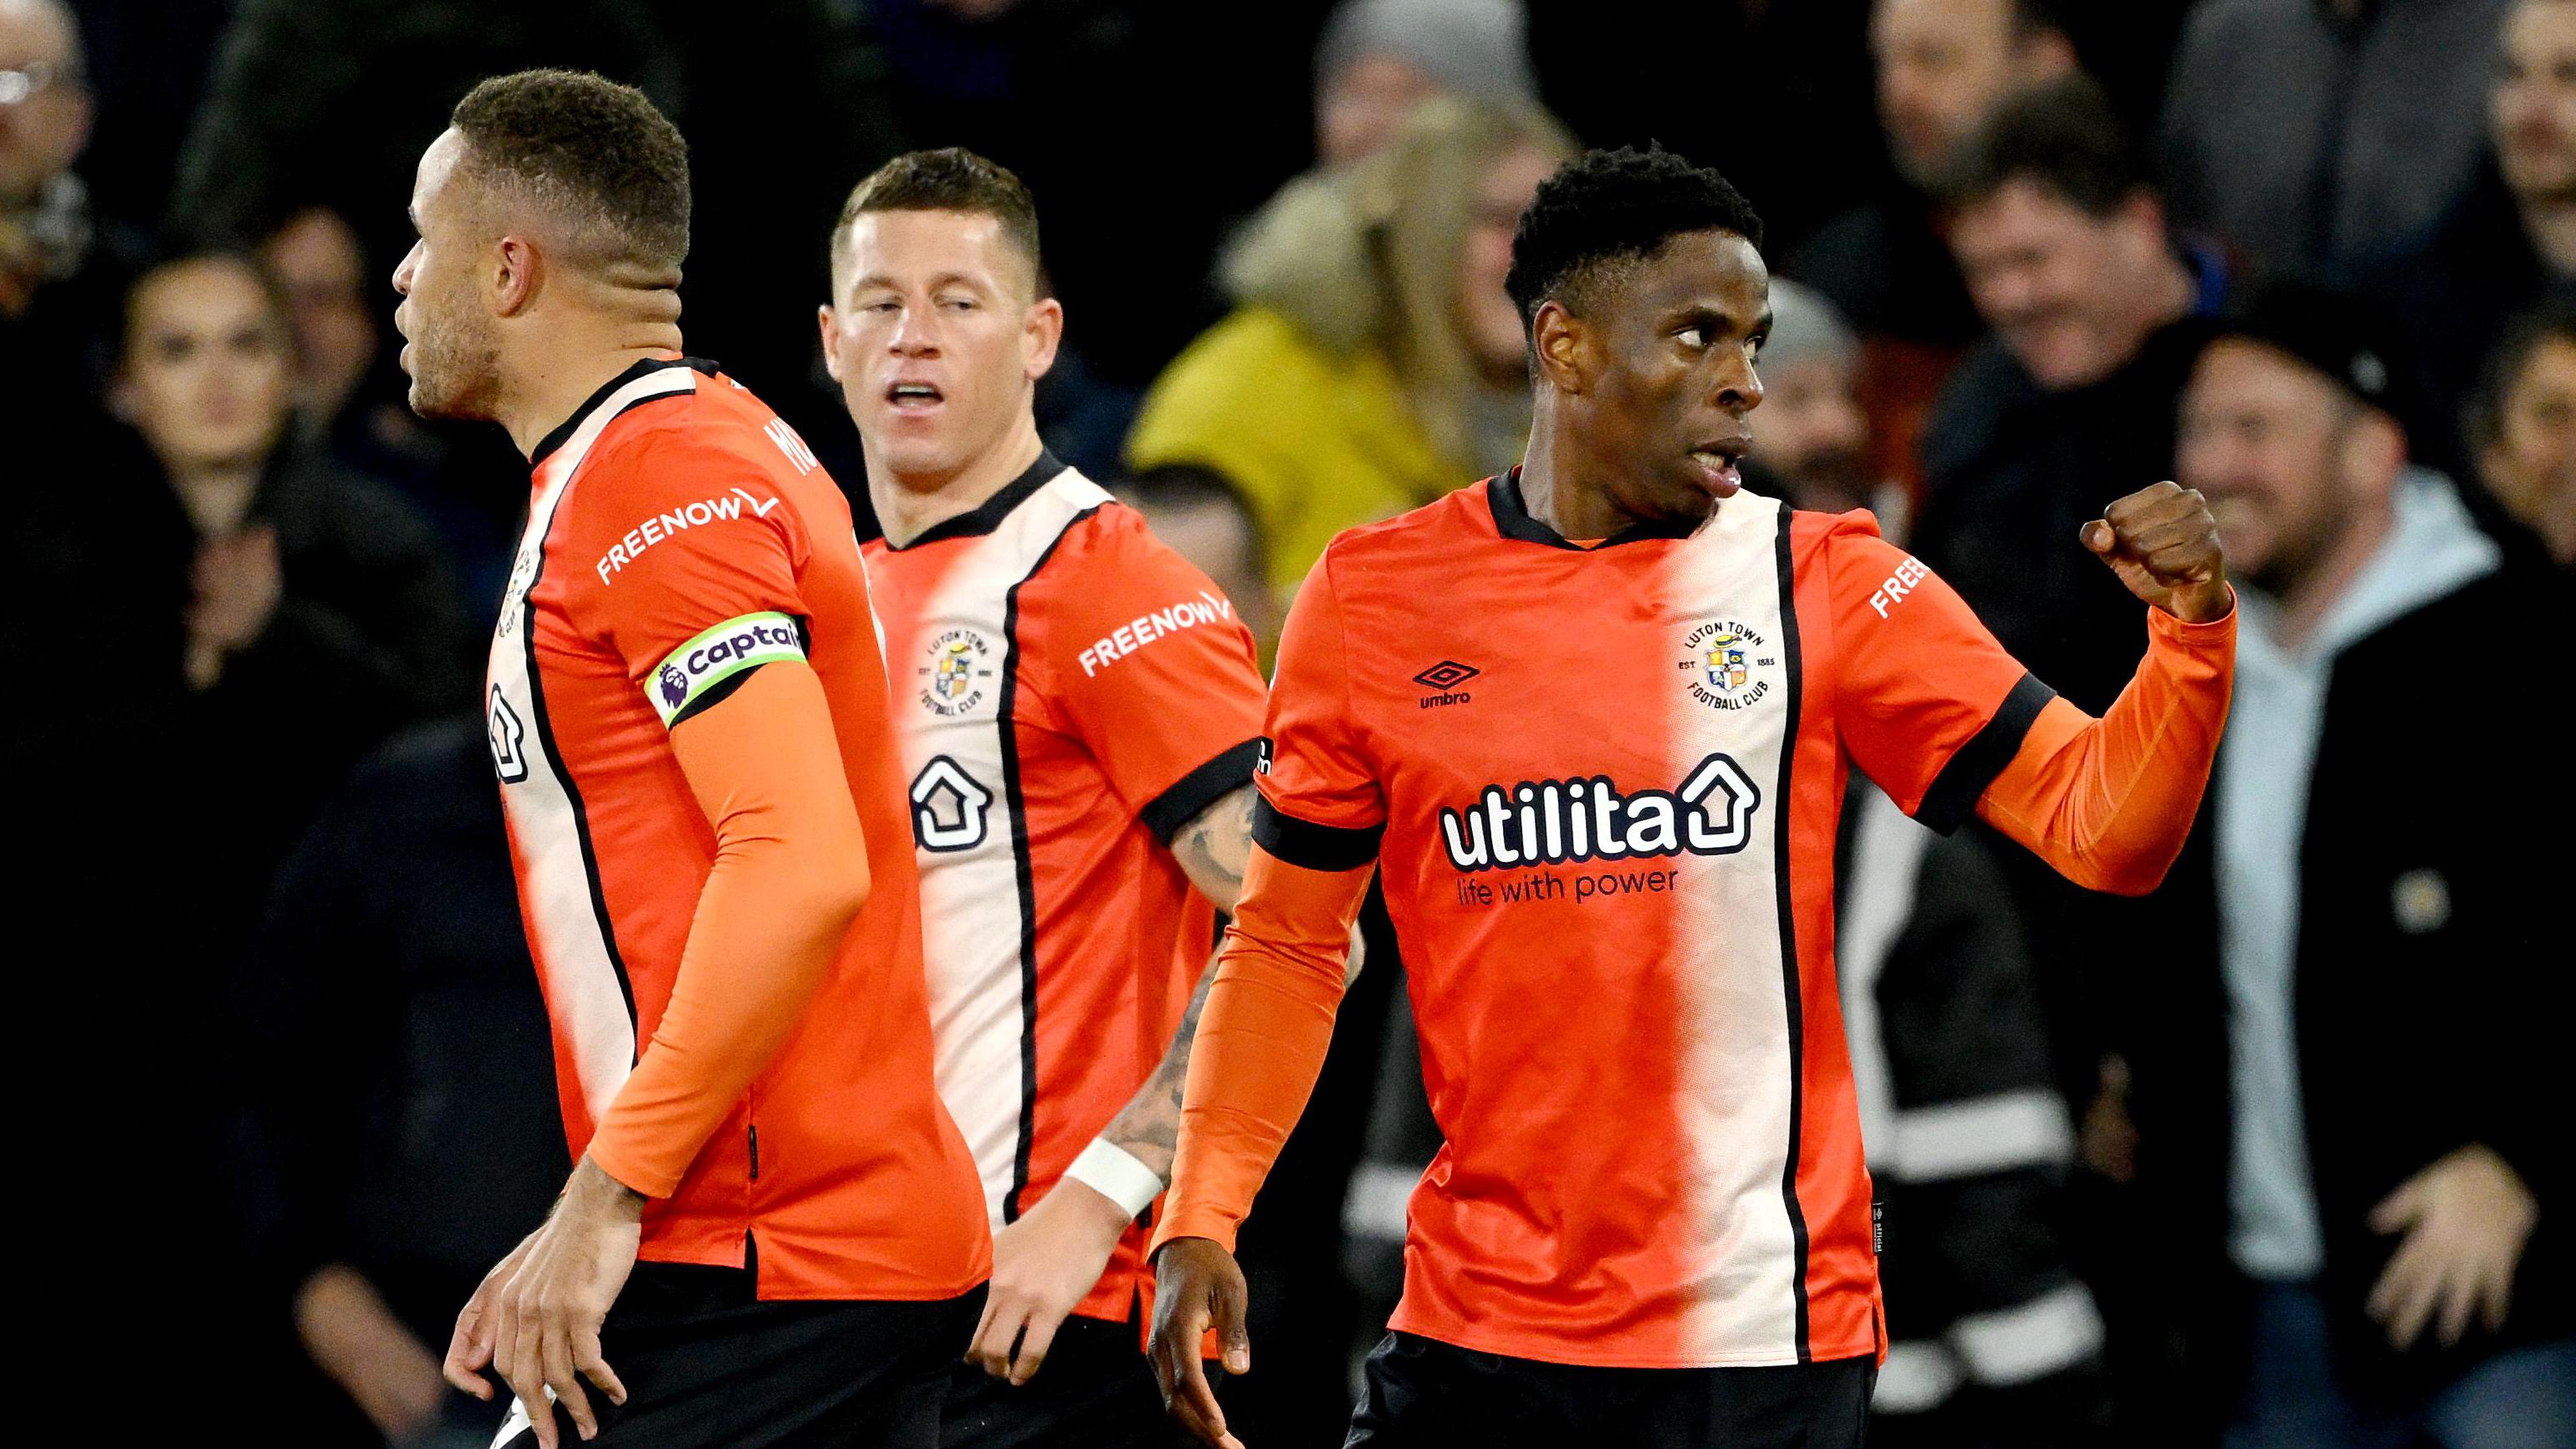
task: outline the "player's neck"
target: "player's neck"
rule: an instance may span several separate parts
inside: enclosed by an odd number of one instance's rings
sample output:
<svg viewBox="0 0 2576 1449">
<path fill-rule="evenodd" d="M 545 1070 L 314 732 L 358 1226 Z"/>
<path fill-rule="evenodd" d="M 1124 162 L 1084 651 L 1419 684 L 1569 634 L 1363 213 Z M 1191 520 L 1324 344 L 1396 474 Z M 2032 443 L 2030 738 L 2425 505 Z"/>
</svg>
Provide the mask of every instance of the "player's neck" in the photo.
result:
<svg viewBox="0 0 2576 1449">
<path fill-rule="evenodd" d="M 1543 405 L 1520 471 L 1519 490 L 1526 514 L 1568 540 L 1606 539 L 1621 533 L 1641 521 L 1621 507 L 1609 489 L 1595 480 L 1603 476 L 1599 462 L 1590 458 L 1553 423 L 1552 409 Z"/>
<path fill-rule="evenodd" d="M 545 438 L 568 420 L 604 386 L 638 362 L 678 354 L 683 344 L 677 323 L 637 322 L 615 327 L 582 343 L 572 338 L 521 365 L 506 376 L 495 415 L 523 456 L 531 456 Z"/>
<path fill-rule="evenodd" d="M 955 469 L 942 474 L 899 475 L 882 465 L 863 441 L 870 499 L 888 543 L 899 548 L 948 520 L 972 512 L 1027 471 L 1044 450 L 1030 411 L 1023 409 L 1012 427 Z"/>
</svg>

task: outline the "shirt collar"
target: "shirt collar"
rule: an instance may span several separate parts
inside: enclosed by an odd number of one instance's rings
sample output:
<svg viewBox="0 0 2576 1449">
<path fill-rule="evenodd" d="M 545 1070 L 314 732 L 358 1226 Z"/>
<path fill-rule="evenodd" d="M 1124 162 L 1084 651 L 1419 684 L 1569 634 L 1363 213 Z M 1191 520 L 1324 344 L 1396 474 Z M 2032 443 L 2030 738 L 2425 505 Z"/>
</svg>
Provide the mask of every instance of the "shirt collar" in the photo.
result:
<svg viewBox="0 0 2576 1449">
<path fill-rule="evenodd" d="M 1517 466 L 1487 481 L 1488 500 L 1500 536 L 1572 551 L 1589 551 L 1647 539 L 1687 539 L 1702 526 L 1702 520 L 1642 520 L 1589 548 L 1574 543 L 1529 513 L 1519 487 L 1521 468 Z"/>
<path fill-rule="evenodd" d="M 889 542 L 888 547 L 896 552 L 947 539 L 987 535 L 995 531 L 1012 511 L 1067 468 L 1043 444 L 1037 457 L 1023 473 L 972 510 L 940 522 L 899 547 Z"/>
<path fill-rule="evenodd" d="M 536 467 L 564 444 L 587 418 L 623 386 L 650 373 L 674 367 L 689 367 L 711 377 L 718 373 L 718 365 L 711 360 L 691 357 L 641 359 L 605 383 L 592 394 L 566 419 L 542 438 L 530 454 L 530 467 Z"/>
</svg>

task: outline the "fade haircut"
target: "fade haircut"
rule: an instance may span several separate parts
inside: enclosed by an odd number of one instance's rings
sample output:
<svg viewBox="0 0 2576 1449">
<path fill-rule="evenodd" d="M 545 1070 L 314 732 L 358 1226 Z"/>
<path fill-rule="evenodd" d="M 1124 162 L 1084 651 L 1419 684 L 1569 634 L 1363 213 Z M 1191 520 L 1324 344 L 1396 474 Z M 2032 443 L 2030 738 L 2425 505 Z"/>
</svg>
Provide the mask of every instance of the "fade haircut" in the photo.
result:
<svg viewBox="0 0 2576 1449">
<path fill-rule="evenodd" d="M 857 219 L 864 214 L 897 211 L 941 211 L 983 215 L 994 218 L 1006 239 L 1027 259 L 1039 295 L 1046 291 L 1037 212 L 1030 191 L 1010 169 L 963 147 L 908 152 L 891 159 L 857 184 L 845 202 L 830 237 L 830 259 L 836 269 L 841 251 Z"/>
<path fill-rule="evenodd" d="M 1981 203 L 2015 180 L 2027 181 L 2098 220 L 2108 218 L 2138 193 L 2154 191 L 2154 177 L 2147 158 L 2119 120 L 2099 86 L 2086 76 L 2074 75 L 2005 100 L 1980 128 L 1944 198 L 1956 207 Z"/>
<path fill-rule="evenodd" d="M 1653 257 L 1675 236 L 1704 231 L 1729 231 L 1760 247 L 1763 225 L 1751 204 L 1722 175 L 1655 146 L 1643 151 L 1625 148 L 1590 151 L 1567 163 L 1541 184 L 1515 228 L 1506 289 L 1531 333 L 1540 304 L 1553 299 L 1578 316 L 1587 313 L 1614 277 Z"/>
<path fill-rule="evenodd" d="M 470 165 L 485 179 L 534 201 L 566 226 L 563 241 L 579 262 L 669 276 L 672 286 L 689 249 L 690 191 L 687 145 L 677 129 L 640 91 L 587 72 L 541 68 L 488 79 L 475 86 L 455 107 L 450 122 L 466 142 Z"/>
</svg>

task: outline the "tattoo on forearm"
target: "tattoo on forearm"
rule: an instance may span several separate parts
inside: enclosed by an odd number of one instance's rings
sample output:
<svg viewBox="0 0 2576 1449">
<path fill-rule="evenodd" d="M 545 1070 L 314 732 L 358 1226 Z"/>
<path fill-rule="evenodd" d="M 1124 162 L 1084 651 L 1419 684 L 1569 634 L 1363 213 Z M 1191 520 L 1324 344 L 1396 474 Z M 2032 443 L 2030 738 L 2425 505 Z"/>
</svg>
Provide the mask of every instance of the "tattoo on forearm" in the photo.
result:
<svg viewBox="0 0 2576 1449">
<path fill-rule="evenodd" d="M 1195 886 L 1221 907 L 1230 910 L 1240 892 L 1250 855 L 1253 794 L 1249 786 L 1230 793 L 1192 819 L 1172 843 L 1172 852 Z"/>
<path fill-rule="evenodd" d="M 1103 1133 L 1104 1139 L 1126 1151 L 1168 1182 L 1171 1175 L 1190 1057 L 1199 1018 L 1216 975 L 1217 960 L 1213 955 L 1204 969 L 1173 1038 L 1152 1075 Z"/>
</svg>

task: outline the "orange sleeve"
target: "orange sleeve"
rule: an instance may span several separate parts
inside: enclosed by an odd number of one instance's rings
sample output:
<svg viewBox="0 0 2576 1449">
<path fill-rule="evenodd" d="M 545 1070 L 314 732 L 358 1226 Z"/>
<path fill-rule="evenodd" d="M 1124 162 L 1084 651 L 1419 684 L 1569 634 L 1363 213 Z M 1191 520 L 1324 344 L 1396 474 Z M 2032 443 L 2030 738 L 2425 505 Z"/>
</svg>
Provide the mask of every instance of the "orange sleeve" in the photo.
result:
<svg viewBox="0 0 2576 1449">
<path fill-rule="evenodd" d="M 2187 623 L 2159 609 L 2149 610 L 2150 645 L 2135 677 L 2099 721 L 2059 698 L 2048 701 L 2009 762 L 1978 800 L 1978 814 L 2081 887 L 2138 896 L 2156 888 L 2179 853 L 2199 809 L 2229 705 L 2237 614 L 2233 606 L 2223 618 L 2203 624 Z"/>
<path fill-rule="evenodd" d="M 1247 869 L 1244 889 L 1192 1047 L 1170 1192 L 1153 1240 L 1154 1249 L 1175 1237 L 1206 1237 L 1232 1250 L 1237 1229 L 1302 1111 L 1325 1061 L 1344 978 L 1351 929 L 1374 869 L 1373 864 L 1329 873 L 1288 864 L 1256 844 Z"/>
<path fill-rule="evenodd" d="M 1912 818 L 1945 833 L 1959 826 L 2052 694 L 2002 647 L 1953 588 L 1918 561 L 1882 539 L 1868 514 L 1854 513 L 1821 520 L 1827 611 L 1840 665 L 1834 675 L 1843 742 L 1854 763 Z"/>
<path fill-rule="evenodd" d="M 711 706 L 680 721 L 670 736 L 682 769 L 718 843 L 667 1006 L 632 1072 L 597 1127 L 587 1154 L 615 1180 L 652 1198 L 671 1194 L 708 1137 L 800 1026 L 807 1004 L 823 982 L 870 889 L 864 833 L 849 789 L 821 680 L 803 661 L 789 658 L 762 665 L 743 676 L 730 704 Z"/>
<path fill-rule="evenodd" d="M 1045 709 L 1090 751 L 1120 802 L 1165 843 L 1208 806 L 1252 781 L 1267 694 L 1252 636 L 1222 592 L 1203 573 L 1149 532 L 1140 516 L 1122 504 L 1111 504 L 1082 526 L 1083 536 L 1065 543 L 1094 555 L 1060 577 L 1081 579 L 1081 588 L 1050 602 L 1044 634 L 1026 638 L 1027 658 L 1041 684 Z"/>
</svg>

